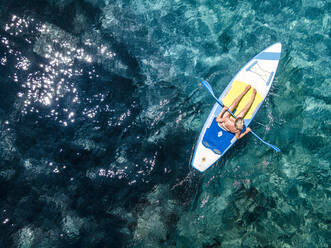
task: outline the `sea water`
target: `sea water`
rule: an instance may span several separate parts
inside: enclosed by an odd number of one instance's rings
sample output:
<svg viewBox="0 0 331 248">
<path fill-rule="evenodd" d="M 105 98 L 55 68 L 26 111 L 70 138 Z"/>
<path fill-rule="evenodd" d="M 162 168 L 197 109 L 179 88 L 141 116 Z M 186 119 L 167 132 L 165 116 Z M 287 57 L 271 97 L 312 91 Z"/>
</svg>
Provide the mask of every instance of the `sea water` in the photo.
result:
<svg viewBox="0 0 331 248">
<path fill-rule="evenodd" d="M 35 247 L 192 247 L 196 248 L 233 247 L 331 247 L 330 223 L 331 197 L 330 189 L 331 73 L 330 59 L 331 41 L 331 3 L 325 0 L 275 1 L 219 1 L 81 0 L 28 0 L 0 1 L 0 247 L 30 248 Z M 236 73 L 254 55 L 275 42 L 281 42 L 283 46 L 282 56 L 271 91 L 251 126 L 263 139 L 279 147 L 283 152 L 276 153 L 249 134 L 237 143 L 218 162 L 203 174 L 191 169 L 190 163 L 198 135 L 214 103 L 212 98 L 200 84 L 202 79 L 208 80 L 218 96 Z"/>
</svg>

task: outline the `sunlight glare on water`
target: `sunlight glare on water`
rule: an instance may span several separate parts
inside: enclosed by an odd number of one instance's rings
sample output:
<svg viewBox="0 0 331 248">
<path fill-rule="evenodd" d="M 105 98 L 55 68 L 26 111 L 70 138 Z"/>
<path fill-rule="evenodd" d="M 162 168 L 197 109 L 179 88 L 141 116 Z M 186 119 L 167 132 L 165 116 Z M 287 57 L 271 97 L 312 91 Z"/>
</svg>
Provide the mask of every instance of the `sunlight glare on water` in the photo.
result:
<svg viewBox="0 0 331 248">
<path fill-rule="evenodd" d="M 82 100 L 77 89 L 77 80 L 81 76 L 87 73 L 90 79 L 98 78 L 99 76 L 95 69 L 83 68 L 79 66 L 79 61 L 89 63 L 93 63 L 93 56 L 78 44 L 78 39 L 74 37 L 70 34 L 49 23 L 41 23 L 31 18 L 26 18 L 13 15 L 8 23 L 4 25 L 4 30 L 12 36 L 27 36 L 27 32 L 34 34 L 35 40 L 33 47 L 33 51 L 46 59 L 35 68 L 36 64 L 31 71 L 31 61 L 20 52 L 11 47 L 9 40 L 5 37 L 1 37 L 1 42 L 6 46 L 8 54 L 13 54 L 17 61 L 15 67 L 16 71 L 12 75 L 14 82 L 21 83 L 22 91 L 17 94 L 24 102 L 24 107 L 21 114 L 26 114 L 30 112 L 40 113 L 41 108 L 47 112 L 46 116 L 52 118 L 65 126 L 74 122 L 74 111 L 78 108 Z M 82 42 L 87 47 L 96 47 L 97 52 L 108 59 L 114 58 L 115 54 L 110 50 L 108 46 L 101 44 L 94 44 L 89 38 Z M 98 105 L 90 109 L 85 108 L 82 113 L 93 119 L 97 113 L 101 111 Z M 6 56 L 1 57 L 1 64 L 5 66 L 8 60 Z M 70 101 L 68 108 L 63 108 L 62 101 Z M 96 96 L 100 101 L 104 101 L 104 94 L 100 96 Z M 18 74 L 22 75 L 23 78 L 18 79 Z M 27 71 L 23 75 L 21 71 Z M 84 101 L 90 101 L 87 97 Z"/>
</svg>

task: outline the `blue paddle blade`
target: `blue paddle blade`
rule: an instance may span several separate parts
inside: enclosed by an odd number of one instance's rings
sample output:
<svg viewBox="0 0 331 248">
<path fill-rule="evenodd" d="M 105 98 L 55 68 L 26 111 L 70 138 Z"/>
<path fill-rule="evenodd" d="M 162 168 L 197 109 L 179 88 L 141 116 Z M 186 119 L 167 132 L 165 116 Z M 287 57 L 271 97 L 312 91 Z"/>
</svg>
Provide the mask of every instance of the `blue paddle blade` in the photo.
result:
<svg viewBox="0 0 331 248">
<path fill-rule="evenodd" d="M 251 130 L 251 133 L 263 143 L 267 145 L 273 149 L 277 152 L 278 152 L 282 151 L 277 147 L 271 144 L 266 142 L 259 137 L 256 133 Z"/>
<path fill-rule="evenodd" d="M 224 104 L 218 100 L 214 94 L 214 93 L 211 86 L 210 85 L 207 81 L 204 80 L 201 82 L 204 87 L 208 90 L 216 101 L 217 101 L 223 108 Z"/>
<path fill-rule="evenodd" d="M 210 85 L 207 81 L 204 80 L 201 82 L 204 87 L 215 97 L 214 94 L 213 90 Z"/>
</svg>

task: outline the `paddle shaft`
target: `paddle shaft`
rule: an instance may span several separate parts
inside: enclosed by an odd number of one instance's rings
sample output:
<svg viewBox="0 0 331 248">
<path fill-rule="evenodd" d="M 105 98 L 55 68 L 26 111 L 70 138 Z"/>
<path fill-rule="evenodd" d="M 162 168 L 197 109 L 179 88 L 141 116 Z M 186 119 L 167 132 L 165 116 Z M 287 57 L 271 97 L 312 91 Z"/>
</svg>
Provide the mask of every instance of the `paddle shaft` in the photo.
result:
<svg viewBox="0 0 331 248">
<path fill-rule="evenodd" d="M 215 96 L 213 91 L 210 85 L 207 81 L 202 81 L 203 86 L 210 92 L 213 97 L 217 102 L 220 106 L 224 107 L 224 104 Z M 271 144 L 266 142 L 261 138 L 254 132 L 251 130 L 250 132 L 263 143 L 274 149 L 276 152 L 280 152 L 280 149 L 275 146 Z M 236 120 L 237 118 L 228 108 L 227 110 Z"/>
</svg>

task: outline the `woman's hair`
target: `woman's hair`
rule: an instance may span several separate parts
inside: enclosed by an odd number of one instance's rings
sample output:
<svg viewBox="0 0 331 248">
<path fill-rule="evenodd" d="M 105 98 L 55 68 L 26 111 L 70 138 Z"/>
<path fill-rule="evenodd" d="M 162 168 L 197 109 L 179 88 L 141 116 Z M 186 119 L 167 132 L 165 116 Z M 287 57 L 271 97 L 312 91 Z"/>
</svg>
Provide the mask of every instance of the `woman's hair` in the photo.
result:
<svg viewBox="0 0 331 248">
<path fill-rule="evenodd" d="M 239 130 L 242 130 L 244 127 L 244 119 L 239 117 L 235 120 L 235 124 L 234 122 L 236 128 Z"/>
</svg>

